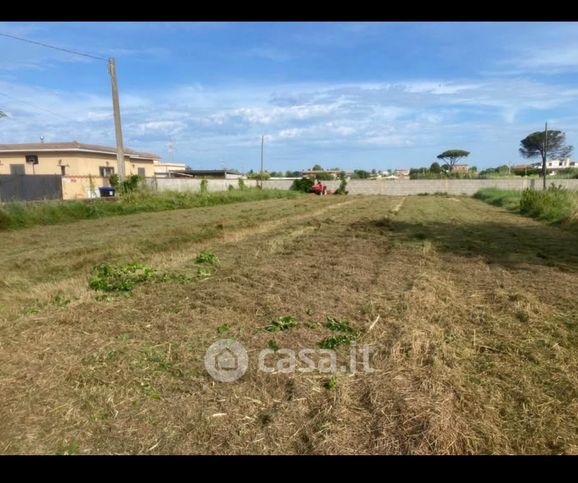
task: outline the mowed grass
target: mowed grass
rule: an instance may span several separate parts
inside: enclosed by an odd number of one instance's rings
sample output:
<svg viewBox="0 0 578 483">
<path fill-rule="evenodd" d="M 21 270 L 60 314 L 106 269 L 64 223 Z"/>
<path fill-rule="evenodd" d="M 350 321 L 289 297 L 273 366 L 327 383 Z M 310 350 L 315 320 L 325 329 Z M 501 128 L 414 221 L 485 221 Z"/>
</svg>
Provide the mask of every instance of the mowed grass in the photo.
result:
<svg viewBox="0 0 578 483">
<path fill-rule="evenodd" d="M 4 453 L 256 454 L 469 454 L 490 453 L 541 454 L 578 453 L 578 312 L 573 291 L 578 277 L 575 234 L 467 197 L 306 197 L 134 215 L 0 233 L 0 268 L 3 275 L 0 296 L 0 391 L 0 451 Z M 263 349 L 335 347 L 340 365 L 348 361 L 351 344 L 370 346 L 370 373 L 265 373 L 257 370 L 257 353 Z M 203 367 L 206 348 L 221 338 L 234 338 L 247 348 L 250 360 L 248 372 L 235 383 L 216 383 Z M 91 290 L 88 285 L 92 268 L 105 261 L 122 267 L 135 262 L 170 276 L 144 280 L 121 294 Z"/>
</svg>

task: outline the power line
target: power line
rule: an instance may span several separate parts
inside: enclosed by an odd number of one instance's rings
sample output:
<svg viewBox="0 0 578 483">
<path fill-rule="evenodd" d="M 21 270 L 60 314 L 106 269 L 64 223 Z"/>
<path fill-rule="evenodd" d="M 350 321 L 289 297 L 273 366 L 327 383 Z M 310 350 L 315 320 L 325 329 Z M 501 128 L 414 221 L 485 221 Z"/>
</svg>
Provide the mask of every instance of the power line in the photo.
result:
<svg viewBox="0 0 578 483">
<path fill-rule="evenodd" d="M 78 122 L 78 121 L 67 116 L 62 114 L 57 113 L 22 99 L 15 98 L 4 93 L 0 92 L 0 96 L 3 96 L 14 101 L 22 103 L 27 104 L 37 109 L 42 110 L 48 113 L 67 121 Z"/>
<path fill-rule="evenodd" d="M 54 46 L 44 43 L 23 38 L 18 37 L 10 34 L 0 33 L 0 36 L 6 37 L 30 43 L 49 48 L 69 53 L 94 59 L 99 60 L 108 61 L 105 58 L 72 50 Z"/>
</svg>

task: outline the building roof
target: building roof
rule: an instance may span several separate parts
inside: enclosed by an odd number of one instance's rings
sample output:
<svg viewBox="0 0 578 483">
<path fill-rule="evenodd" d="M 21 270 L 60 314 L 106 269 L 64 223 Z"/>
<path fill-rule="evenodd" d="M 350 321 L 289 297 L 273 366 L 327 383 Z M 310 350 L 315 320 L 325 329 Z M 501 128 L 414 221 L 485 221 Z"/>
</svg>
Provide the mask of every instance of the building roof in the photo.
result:
<svg viewBox="0 0 578 483">
<path fill-rule="evenodd" d="M 222 175 L 223 176 L 226 174 L 242 174 L 238 171 L 233 169 L 207 170 L 191 170 L 187 169 L 184 173 L 191 175 L 203 175 L 207 176 L 212 175 L 218 176 Z"/>
<path fill-rule="evenodd" d="M 92 152 L 110 154 L 116 154 L 116 148 L 98 145 L 80 143 L 76 140 L 71 142 L 49 143 L 35 143 L 13 144 L 0 144 L 0 152 L 18 152 L 41 151 L 71 151 Z M 131 158 L 149 159 L 154 160 L 160 159 L 160 156 L 152 153 L 140 152 L 128 148 L 124 148 L 125 155 Z"/>
<path fill-rule="evenodd" d="M 312 174 L 323 173 L 327 173 L 334 174 L 336 173 L 338 174 L 342 171 L 340 170 L 303 170 L 302 173 Z"/>
</svg>

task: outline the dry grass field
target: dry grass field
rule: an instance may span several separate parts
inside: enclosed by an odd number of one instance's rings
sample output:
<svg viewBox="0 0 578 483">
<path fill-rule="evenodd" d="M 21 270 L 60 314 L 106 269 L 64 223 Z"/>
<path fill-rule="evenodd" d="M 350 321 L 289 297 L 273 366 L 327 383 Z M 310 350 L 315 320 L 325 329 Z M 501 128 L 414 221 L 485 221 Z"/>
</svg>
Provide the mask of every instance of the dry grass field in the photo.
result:
<svg viewBox="0 0 578 483">
<path fill-rule="evenodd" d="M 469 198 L 436 196 L 392 197 L 305 197 L 123 216 L 0 233 L 0 453 L 109 454 L 578 454 L 578 235 Z M 332 333 L 324 324 L 328 316 L 347 322 L 359 333 L 357 343 L 371 346 L 371 373 L 265 373 L 257 370 L 256 356 L 264 347 L 315 348 Z M 139 284 L 130 292 L 115 294 L 91 289 L 88 282 L 94 265 L 105 262 L 123 264 L 135 261 L 172 276 Z M 203 359 L 208 346 L 222 338 L 233 338 L 248 348 L 250 363 L 247 373 L 233 384 L 214 381 L 204 369 Z M 220 260 L 200 277 L 195 257 L 208 249 Z M 275 333 L 263 329 L 284 315 L 299 321 L 296 327 Z M 340 360 L 348 356 L 346 346 L 336 348 Z"/>
</svg>

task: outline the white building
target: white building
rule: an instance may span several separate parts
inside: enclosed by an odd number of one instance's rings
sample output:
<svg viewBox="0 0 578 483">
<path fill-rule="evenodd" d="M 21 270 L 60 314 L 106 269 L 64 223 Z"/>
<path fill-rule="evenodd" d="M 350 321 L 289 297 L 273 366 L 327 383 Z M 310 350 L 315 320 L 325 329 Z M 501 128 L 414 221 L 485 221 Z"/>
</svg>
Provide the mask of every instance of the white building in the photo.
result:
<svg viewBox="0 0 578 483">
<path fill-rule="evenodd" d="M 556 160 L 550 159 L 546 161 L 546 169 L 552 171 L 563 169 L 574 168 L 578 168 L 578 162 L 574 161 L 569 158 L 567 158 L 560 160 Z M 533 164 L 532 166 L 538 168 L 542 168 L 542 161 Z"/>
<path fill-rule="evenodd" d="M 182 172 L 186 170 L 186 164 L 182 163 L 166 162 L 154 161 L 154 175 L 157 177 L 170 177 L 171 173 L 178 172 Z"/>
</svg>

